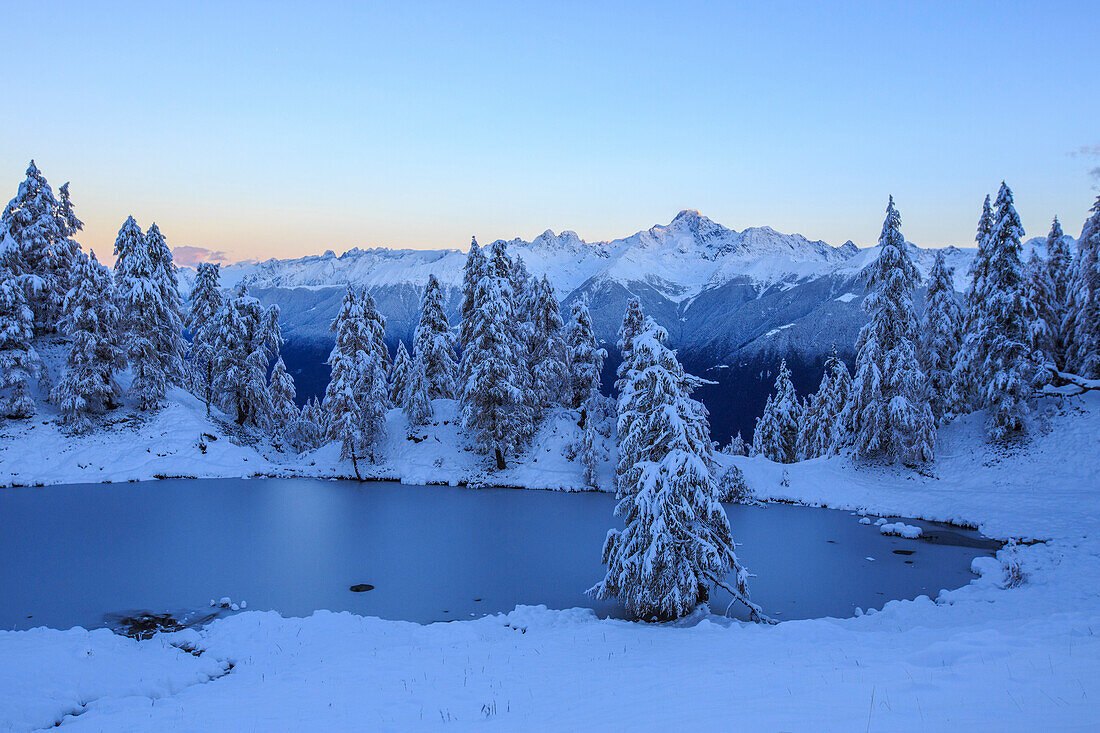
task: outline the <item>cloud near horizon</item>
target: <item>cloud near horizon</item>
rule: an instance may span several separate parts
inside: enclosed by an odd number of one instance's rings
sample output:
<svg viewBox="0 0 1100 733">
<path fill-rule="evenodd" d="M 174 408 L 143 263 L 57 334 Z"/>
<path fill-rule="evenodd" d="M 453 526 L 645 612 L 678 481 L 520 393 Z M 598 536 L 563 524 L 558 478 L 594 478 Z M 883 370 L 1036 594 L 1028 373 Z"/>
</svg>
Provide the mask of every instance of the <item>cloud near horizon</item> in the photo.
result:
<svg viewBox="0 0 1100 733">
<path fill-rule="evenodd" d="M 232 261 L 227 252 L 219 250 L 215 251 L 207 248 L 187 245 L 172 248 L 173 259 L 177 265 L 192 267 L 204 262 L 227 264 Z"/>
</svg>

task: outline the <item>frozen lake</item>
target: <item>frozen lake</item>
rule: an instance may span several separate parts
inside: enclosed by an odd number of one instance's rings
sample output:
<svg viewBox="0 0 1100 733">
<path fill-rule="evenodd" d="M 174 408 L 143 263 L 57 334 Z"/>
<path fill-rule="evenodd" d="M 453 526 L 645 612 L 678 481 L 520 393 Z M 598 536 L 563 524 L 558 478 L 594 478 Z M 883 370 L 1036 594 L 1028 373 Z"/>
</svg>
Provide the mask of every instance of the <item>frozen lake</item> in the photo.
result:
<svg viewBox="0 0 1100 733">
<path fill-rule="evenodd" d="M 584 591 L 602 577 L 601 550 L 615 503 L 613 495 L 287 479 L 184 479 L 137 483 L 0 489 L 0 628 L 103 626 L 107 613 L 208 611 L 210 599 L 246 600 L 249 610 L 273 609 L 291 617 L 323 609 L 422 622 L 467 618 L 511 609 L 518 604 L 543 604 L 551 608 L 592 607 L 602 616 L 622 614 L 617 605 L 594 602 Z M 749 583 L 753 599 L 778 619 L 852 615 L 855 607 L 880 608 L 887 600 L 928 595 L 969 583 L 971 559 L 995 552 L 995 544 L 974 533 L 914 520 L 936 541 L 888 538 L 850 512 L 773 504 L 761 507 L 726 506 L 741 560 L 756 577 Z M 730 598 L 721 590 L 712 598 L 711 609 L 722 614 Z M 368 592 L 350 592 L 356 583 L 375 586 Z"/>
</svg>

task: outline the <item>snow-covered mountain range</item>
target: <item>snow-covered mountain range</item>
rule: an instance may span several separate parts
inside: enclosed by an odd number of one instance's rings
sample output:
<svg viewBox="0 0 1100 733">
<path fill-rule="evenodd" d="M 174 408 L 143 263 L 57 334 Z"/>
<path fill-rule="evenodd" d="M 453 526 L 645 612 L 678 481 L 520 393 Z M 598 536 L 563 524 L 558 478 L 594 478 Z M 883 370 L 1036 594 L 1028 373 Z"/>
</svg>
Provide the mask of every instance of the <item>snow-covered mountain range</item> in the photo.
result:
<svg viewBox="0 0 1100 733">
<path fill-rule="evenodd" d="M 797 352 L 809 355 L 824 353 L 836 342 L 843 351 L 854 339 L 863 318 L 859 305 L 865 293 L 858 274 L 876 256 L 876 248 L 858 249 L 851 241 L 835 246 L 763 227 L 735 231 L 719 224 L 693 210 L 684 210 L 668 223 L 610 242 L 585 242 L 572 230 L 556 234 L 549 230 L 528 241 L 515 239 L 508 242 L 509 253 L 522 258 L 532 273 L 548 276 L 566 308 L 577 298 L 588 298 L 599 338 L 612 344 L 627 298 L 639 295 L 646 310 L 670 330 L 672 342 L 681 349 L 705 354 L 717 364 L 734 359 L 742 352 Z M 285 333 L 291 338 L 325 340 L 345 285 L 369 288 L 388 320 L 388 337 L 409 339 L 417 318 L 419 294 L 429 274 L 434 273 L 445 287 L 453 316 L 457 311 L 464 253 L 457 250 L 355 249 L 338 256 L 331 251 L 303 258 L 231 265 L 222 270 L 226 287 L 242 281 L 263 300 L 280 304 Z M 962 291 L 974 249 L 947 248 L 948 263 L 956 268 L 956 286 Z M 922 273 L 930 269 L 934 251 L 913 246 L 912 253 Z"/>
</svg>

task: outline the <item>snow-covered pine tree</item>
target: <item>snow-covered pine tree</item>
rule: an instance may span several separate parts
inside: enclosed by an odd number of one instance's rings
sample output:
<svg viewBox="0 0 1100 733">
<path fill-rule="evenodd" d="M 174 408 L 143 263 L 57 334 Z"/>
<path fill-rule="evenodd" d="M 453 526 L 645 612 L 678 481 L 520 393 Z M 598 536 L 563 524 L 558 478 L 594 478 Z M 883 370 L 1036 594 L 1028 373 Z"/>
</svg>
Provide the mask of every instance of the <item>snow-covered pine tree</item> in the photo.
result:
<svg viewBox="0 0 1100 733">
<path fill-rule="evenodd" d="M 969 269 L 970 281 L 965 297 L 960 346 L 953 371 L 949 402 L 953 413 L 968 413 L 981 404 L 980 390 L 975 376 L 980 369 L 980 345 L 977 333 L 978 327 L 986 308 L 987 283 L 992 244 L 990 238 L 996 222 L 991 204 L 991 198 L 988 194 L 984 201 L 975 236 L 977 251 Z"/>
<path fill-rule="evenodd" d="M 473 305 L 468 323 L 462 323 L 466 340 L 462 360 L 463 389 L 462 394 L 462 422 L 480 452 L 494 455 L 498 470 L 506 467 L 505 458 L 523 435 L 530 434 L 532 418 L 527 405 L 524 372 L 518 347 L 514 322 L 511 266 L 502 240 L 493 244 L 491 258 L 486 264 L 471 301 Z"/>
<path fill-rule="evenodd" d="M 841 446 L 847 442 L 850 436 L 850 428 L 845 418 L 845 408 L 850 397 L 852 380 L 851 375 L 845 362 L 839 358 L 835 343 L 831 355 L 825 362 L 825 371 L 830 375 L 829 388 L 822 399 L 822 428 L 818 435 L 819 442 L 817 449 L 820 455 L 829 455 L 837 452 Z"/>
<path fill-rule="evenodd" d="M 478 288 L 482 278 L 486 273 L 488 266 L 487 260 L 474 237 L 471 242 L 470 248 L 463 270 L 463 295 L 459 333 L 460 348 L 463 356 L 474 339 L 473 332 L 475 320 L 475 315 L 480 308 Z"/>
<path fill-rule="evenodd" d="M 287 371 L 283 358 L 279 355 L 271 372 L 268 386 L 270 410 L 270 422 L 272 433 L 290 444 L 295 444 L 298 430 L 298 422 L 300 414 L 295 402 L 296 392 L 293 376 Z"/>
<path fill-rule="evenodd" d="M 190 296 L 190 307 L 185 324 L 192 337 L 192 345 L 190 362 L 191 388 L 205 403 L 208 415 L 210 406 L 213 401 L 214 366 L 215 356 L 213 350 L 214 335 L 218 315 L 223 307 L 225 300 L 219 287 L 220 267 L 218 263 L 200 263 L 197 268 L 196 278 Z"/>
<path fill-rule="evenodd" d="M 335 336 L 335 343 L 327 362 L 331 368 L 330 380 L 325 393 L 322 405 L 325 417 L 327 440 L 341 442 L 341 459 L 351 459 L 358 478 L 357 458 L 364 453 L 364 445 L 362 398 L 368 359 L 372 349 L 371 340 L 360 297 L 349 287 L 331 327 Z"/>
<path fill-rule="evenodd" d="M 403 407 L 407 420 L 409 435 L 413 433 L 415 428 L 426 424 L 431 421 L 433 414 L 433 409 L 431 401 L 431 384 L 426 374 L 424 362 L 417 356 L 411 363 L 408 382 Z"/>
<path fill-rule="evenodd" d="M 268 428 L 272 425 L 272 403 L 267 381 L 267 366 L 276 355 L 282 340 L 278 325 L 278 309 L 276 305 L 265 309 L 256 298 L 248 295 L 245 285 L 241 282 L 234 297 L 228 299 L 217 317 L 217 327 L 213 337 L 214 369 L 214 391 L 222 408 L 235 416 L 236 423 Z"/>
<path fill-rule="evenodd" d="M 24 297 L 33 314 L 34 329 L 36 333 L 55 331 L 60 318 L 60 305 L 67 290 L 67 281 L 58 281 L 59 274 L 64 274 L 59 247 L 66 248 L 64 233 L 57 215 L 58 203 L 48 182 L 32 160 L 14 198 L 9 202 L 0 218 L 0 241 L 6 233 L 12 240 L 4 254 L 5 263 L 24 289 Z"/>
<path fill-rule="evenodd" d="M 85 432 L 90 426 L 88 414 L 114 408 L 123 392 L 114 375 L 125 366 L 125 357 L 119 338 L 119 313 L 114 301 L 110 274 L 96 259 L 93 251 L 89 256 L 77 254 L 71 288 L 64 301 L 61 329 L 71 340 L 63 377 L 53 390 L 53 400 L 60 408 L 63 422 L 74 432 Z"/>
<path fill-rule="evenodd" d="M 731 439 L 730 443 L 723 447 L 721 452 L 728 455 L 743 456 L 748 456 L 748 447 L 742 436 L 741 431 L 738 431 Z"/>
<path fill-rule="evenodd" d="M 831 388 L 832 375 L 829 369 L 825 367 L 819 389 L 814 393 L 807 395 L 803 402 L 798 427 L 795 456 L 795 460 L 805 460 L 824 455 L 827 449 L 827 444 L 821 435 L 829 429 L 824 420 L 825 401 Z"/>
<path fill-rule="evenodd" d="M 593 388 L 590 392 L 588 398 L 581 407 L 585 416 L 580 447 L 578 452 L 584 467 L 583 476 L 586 485 L 592 488 L 599 489 L 598 468 L 600 463 L 606 456 L 606 452 L 603 446 L 601 424 L 605 422 L 608 411 L 609 400 L 601 394 L 597 388 Z"/>
<path fill-rule="evenodd" d="M 932 460 L 936 422 L 927 401 L 927 379 L 920 366 L 917 355 L 918 328 L 912 300 L 913 290 L 921 277 L 909 258 L 900 229 L 901 219 L 890 196 L 881 236 L 879 257 L 867 270 L 868 286 L 871 290 L 862 306 L 870 313 L 870 321 L 861 329 L 857 343 L 857 368 L 847 409 L 857 452 L 864 456 L 882 455 L 909 465 Z"/>
<path fill-rule="evenodd" d="M 361 399 L 362 437 L 362 449 L 371 465 L 377 463 L 381 458 L 381 448 L 385 434 L 387 410 L 389 406 L 389 391 L 386 377 L 387 369 L 379 352 L 375 350 L 366 358 L 363 376 Z"/>
<path fill-rule="evenodd" d="M 537 418 L 546 407 L 571 402 L 571 396 L 567 396 L 569 377 L 567 365 L 568 351 L 558 302 L 549 281 L 545 276 L 541 278 L 526 278 L 527 297 L 517 300 L 517 305 L 525 301 L 527 312 L 523 331 L 523 354 L 526 359 L 530 381 L 532 414 Z"/>
<path fill-rule="evenodd" d="M 990 238 L 990 253 L 985 306 L 975 326 L 976 351 L 979 358 L 977 375 L 983 405 L 987 410 L 987 428 L 991 439 L 1000 440 L 1024 428 L 1023 416 L 1027 411 L 1026 397 L 1034 375 L 1027 316 L 1031 309 L 1026 297 L 1023 269 L 1020 261 L 1021 241 L 1024 231 L 1014 207 L 1012 191 L 1003 182 L 995 203 L 996 224 Z"/>
<path fill-rule="evenodd" d="M 614 513 L 624 521 L 624 530 L 609 530 L 602 555 L 607 568 L 606 577 L 591 590 L 600 599 L 618 598 L 632 616 L 643 619 L 667 620 L 684 616 L 708 598 L 710 586 L 721 583 L 731 570 L 735 579 L 733 592 L 748 604 L 747 573 L 738 563 L 725 512 L 719 500 L 712 472 L 714 464 L 706 409 L 690 396 L 691 386 L 699 382 L 685 374 L 674 353 L 664 345 L 668 334 L 649 318 L 630 341 L 630 361 L 618 408 L 620 448 L 616 475 L 618 504 Z"/>
<path fill-rule="evenodd" d="M 156 409 L 165 395 L 170 377 L 165 368 L 165 361 L 159 350 L 163 342 L 164 324 L 172 322 L 167 306 L 160 297 L 161 291 L 142 231 L 131 215 L 121 227 L 115 242 L 115 277 L 120 316 L 120 324 L 128 362 L 133 376 L 129 392 L 137 401 L 140 410 Z"/>
<path fill-rule="evenodd" d="M 576 300 L 571 308 L 571 317 L 566 333 L 566 340 L 569 356 L 570 407 L 580 409 L 593 391 L 599 392 L 602 367 L 608 352 L 598 346 L 587 304 L 582 300 Z"/>
<path fill-rule="evenodd" d="M 1033 250 L 1024 266 L 1024 295 L 1025 317 L 1028 328 L 1028 343 L 1031 361 L 1037 366 L 1050 365 L 1057 367 L 1056 346 L 1060 323 L 1054 292 L 1055 287 L 1050 275 L 1048 264 L 1038 251 Z"/>
<path fill-rule="evenodd" d="M 756 456 L 767 455 L 765 452 L 766 446 L 774 445 L 777 441 L 776 435 L 778 430 L 772 405 L 774 395 L 768 394 L 762 414 L 755 420 L 751 450 L 751 455 Z"/>
<path fill-rule="evenodd" d="M 305 402 L 300 410 L 296 427 L 296 440 L 299 450 L 314 450 L 325 443 L 324 415 L 318 400 L 314 398 Z"/>
<path fill-rule="evenodd" d="M 187 344 L 183 337 L 183 324 L 184 308 L 179 293 L 178 270 L 164 236 L 154 221 L 146 232 L 144 243 L 153 266 L 154 279 L 159 292 L 159 298 L 163 305 L 164 321 L 160 324 L 158 349 L 162 357 L 164 370 L 169 382 L 181 385 L 185 384 L 185 370 L 184 359 L 187 349 Z"/>
<path fill-rule="evenodd" d="M 430 274 L 422 302 L 420 319 L 415 332 L 414 343 L 414 353 L 422 362 L 428 390 L 429 399 L 454 399 L 456 395 L 455 378 L 457 369 L 454 348 L 455 337 L 450 328 L 443 306 L 443 294 L 440 284 L 434 275 Z"/>
<path fill-rule="evenodd" d="M 621 361 L 617 369 L 615 387 L 617 394 L 621 395 L 629 366 L 630 357 L 632 350 L 633 339 L 641 330 L 644 324 L 644 318 L 639 297 L 634 297 L 629 300 L 625 311 L 622 323 L 618 332 L 618 340 L 616 345 L 620 352 Z"/>
<path fill-rule="evenodd" d="M 774 396 L 767 401 L 763 423 L 758 422 L 757 428 L 763 425 L 764 429 L 761 433 L 758 453 L 778 463 L 791 463 L 798 460 L 798 438 L 801 413 L 801 407 L 794 389 L 790 373 L 784 358 L 781 362 L 776 379 Z"/>
<path fill-rule="evenodd" d="M 937 250 L 930 275 L 927 293 L 927 304 L 921 337 L 921 356 L 928 384 L 928 399 L 934 419 L 940 422 L 950 419 L 952 412 L 952 375 L 961 345 L 962 331 L 962 313 L 956 297 L 953 282 L 953 269 L 947 266 L 942 250 Z"/>
<path fill-rule="evenodd" d="M 1073 260 L 1059 220 L 1055 216 L 1046 243 L 1046 264 L 1052 289 L 1051 299 L 1056 319 L 1052 324 L 1053 332 L 1052 357 L 1057 368 L 1065 370 L 1065 355 L 1067 336 L 1064 330 L 1065 317 L 1068 309 L 1070 281 Z"/>
<path fill-rule="evenodd" d="M 28 385 L 31 378 L 39 376 L 42 367 L 38 354 L 31 344 L 33 333 L 33 313 L 26 301 L 24 287 L 19 276 L 9 268 L 7 262 L 0 262 L 0 416 L 11 418 L 27 418 L 34 414 L 35 404 Z"/>
<path fill-rule="evenodd" d="M 384 340 L 386 319 L 378 309 L 372 295 L 364 291 L 361 298 L 366 326 L 370 336 L 370 354 L 378 356 L 380 367 L 388 374 L 391 364 L 389 352 Z M 388 408 L 388 387 L 385 394 Z M 385 380 L 385 373 L 382 378 Z"/>
<path fill-rule="evenodd" d="M 1067 351 L 1066 361 L 1068 370 L 1085 378 L 1100 378 L 1100 196 L 1098 196 L 1084 225 L 1078 243 L 1078 250 L 1069 287 L 1068 305 L 1063 328 L 1066 335 Z"/>
<path fill-rule="evenodd" d="M 389 398 L 392 405 L 400 407 L 406 403 L 406 393 L 409 386 L 412 362 L 403 341 L 399 339 L 396 354 L 390 374 Z"/>
<path fill-rule="evenodd" d="M 75 241 L 74 236 L 83 229 L 83 224 L 75 214 L 69 189 L 70 184 L 66 182 L 59 189 L 58 206 L 55 212 L 60 238 L 51 250 L 47 278 L 50 284 L 48 288 L 51 294 L 49 309 L 55 319 L 55 324 L 60 327 L 59 321 L 64 317 L 64 300 L 75 282 L 76 272 L 79 265 L 77 259 L 82 256 L 79 243 Z"/>
</svg>

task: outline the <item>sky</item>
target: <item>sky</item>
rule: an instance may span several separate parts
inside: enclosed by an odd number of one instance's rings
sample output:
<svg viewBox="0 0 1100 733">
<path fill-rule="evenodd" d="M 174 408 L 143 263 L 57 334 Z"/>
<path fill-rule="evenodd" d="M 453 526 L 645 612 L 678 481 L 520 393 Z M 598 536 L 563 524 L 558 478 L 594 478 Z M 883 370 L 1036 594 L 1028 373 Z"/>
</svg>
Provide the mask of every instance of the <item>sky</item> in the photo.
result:
<svg viewBox="0 0 1100 733">
<path fill-rule="evenodd" d="M 473 234 L 483 241 L 571 229 L 590 241 L 612 239 L 667 222 L 681 209 L 693 208 L 734 229 L 765 225 L 833 243 L 875 244 L 889 194 L 899 203 L 906 239 L 925 246 L 970 245 L 983 197 L 1008 180 L 1028 235 L 1044 235 L 1056 213 L 1076 235 L 1100 186 L 1100 63 L 1100 2 L 1060 2 L 580 3 L 66 3 L 6 3 L 0 22 L 0 200 L 13 196 L 31 157 L 55 187 L 69 180 L 77 212 L 86 224 L 81 241 L 106 260 L 125 216 L 157 224 L 185 258 L 264 259 L 362 247 L 465 248 Z"/>
</svg>

